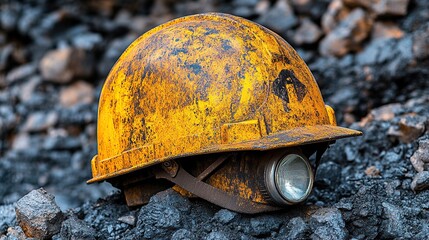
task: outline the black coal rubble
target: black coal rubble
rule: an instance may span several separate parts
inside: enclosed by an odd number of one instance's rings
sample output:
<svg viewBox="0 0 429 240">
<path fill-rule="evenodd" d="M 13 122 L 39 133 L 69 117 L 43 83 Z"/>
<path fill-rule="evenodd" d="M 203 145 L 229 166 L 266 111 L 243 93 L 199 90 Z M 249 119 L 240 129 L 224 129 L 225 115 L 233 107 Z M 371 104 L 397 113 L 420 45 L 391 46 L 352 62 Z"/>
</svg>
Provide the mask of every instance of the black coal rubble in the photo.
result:
<svg viewBox="0 0 429 240">
<path fill-rule="evenodd" d="M 6 232 L 9 227 L 12 226 L 16 225 L 16 219 L 15 206 L 12 204 L 8 204 L 10 205 L 0 205 L 0 232 L 2 233 Z"/>
<path fill-rule="evenodd" d="M 345 223 L 339 210 L 334 208 L 321 208 L 311 215 L 310 220 L 310 227 L 313 233 L 310 237 L 315 240 L 318 239 L 322 240 L 323 239 L 330 239 L 334 240 L 335 239 L 342 240 L 347 238 L 348 233 L 345 227 Z"/>
<path fill-rule="evenodd" d="M 75 216 L 71 216 L 66 220 L 62 222 L 61 227 L 61 231 L 59 235 L 59 239 L 74 239 L 91 240 L 95 240 L 97 235 L 94 229 L 85 222 L 84 221 L 79 219 Z"/>
<path fill-rule="evenodd" d="M 63 212 L 54 232 L 42 231 L 43 236 L 55 239 L 140 239 L 148 238 L 197 239 L 369 239 L 382 238 L 429 239 L 429 203 L 428 146 L 429 92 L 427 67 L 429 56 L 429 3 L 424 0 L 336 0 L 332 1 L 298 0 L 260 0 L 208 1 L 203 0 L 188 2 L 165 0 L 126 2 L 112 0 L 102 1 L 75 2 L 59 1 L 40 1 L 37 5 L 30 2 L 7 1 L 0 3 L 0 239 L 25 239 L 25 231 L 19 226 L 14 208 L 19 207 L 16 202 L 27 193 L 42 186 L 55 196 L 56 204 L 50 195 L 40 190 L 31 193 L 20 200 L 35 205 L 42 204 L 48 212 Z M 132 41 L 147 30 L 172 18 L 205 11 L 219 11 L 232 13 L 254 20 L 271 28 L 289 41 L 310 66 L 321 88 L 325 101 L 336 109 L 338 123 L 364 131 L 364 137 L 337 141 L 324 155 L 316 179 L 314 192 L 306 205 L 296 206 L 276 213 L 248 216 L 217 207 L 199 199 L 189 200 L 170 190 L 160 193 L 153 197 L 148 205 L 132 209 L 128 208 L 120 194 L 109 194 L 113 189 L 107 185 L 86 185 L 84 181 L 90 178 L 90 160 L 96 153 L 96 130 L 97 102 L 104 79 L 119 56 Z M 42 215 L 30 209 L 28 216 L 45 221 L 49 215 Z M 32 198 L 36 193 L 41 197 Z M 366 116 L 360 123 L 356 121 Z"/>
<path fill-rule="evenodd" d="M 357 118 L 362 117 L 371 109 L 393 102 L 402 102 L 408 99 L 429 95 L 427 79 L 429 75 L 426 70 L 429 57 L 427 54 L 423 56 L 424 50 L 429 48 L 429 43 L 421 37 L 429 35 L 429 24 L 426 23 L 415 31 L 405 35 L 399 39 L 378 39 L 371 42 L 362 51 L 355 55 L 348 55 L 340 59 L 326 58 L 320 58 L 309 65 L 322 88 L 327 103 L 336 106 L 338 120 L 349 124 L 355 122 Z M 341 91 L 334 91 L 337 89 L 344 89 Z"/>
</svg>

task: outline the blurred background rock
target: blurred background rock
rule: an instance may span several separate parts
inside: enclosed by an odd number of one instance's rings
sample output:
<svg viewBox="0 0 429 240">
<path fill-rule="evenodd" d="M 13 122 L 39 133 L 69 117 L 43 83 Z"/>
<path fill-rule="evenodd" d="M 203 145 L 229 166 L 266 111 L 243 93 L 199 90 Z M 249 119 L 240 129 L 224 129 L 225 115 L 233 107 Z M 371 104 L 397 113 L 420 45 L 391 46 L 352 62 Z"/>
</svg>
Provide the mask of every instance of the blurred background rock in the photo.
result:
<svg viewBox="0 0 429 240">
<path fill-rule="evenodd" d="M 90 160 L 96 153 L 96 127 L 98 98 L 106 76 L 117 59 L 130 43 L 146 31 L 173 18 L 191 14 L 216 11 L 234 14 L 257 22 L 275 31 L 289 42 L 307 63 L 318 81 L 325 101 L 335 108 L 339 125 L 363 129 L 368 133 L 364 138 L 345 143 L 328 152 L 321 167 L 312 203 L 321 205 L 334 203 L 352 192 L 350 182 L 344 184 L 344 179 L 385 176 L 400 180 L 399 185 L 413 186 L 414 191 L 429 187 L 427 148 L 429 98 L 429 2 L 425 0 L 211 0 L 176 1 L 172 0 L 92 0 L 86 1 L 50 0 L 26 1 L 0 0 L 0 205 L 13 203 L 31 190 L 41 187 L 54 194 L 61 210 L 79 206 L 89 200 L 95 200 L 113 191 L 109 184 L 85 185 L 90 176 Z M 319 221 L 316 213 L 310 227 L 316 232 Z M 304 225 L 308 233 L 308 225 L 300 218 L 288 224 Z M 395 236 L 394 225 L 388 231 L 383 237 Z M 394 212 L 395 208 L 386 203 L 381 208 Z M 354 216 L 345 214 L 346 223 L 356 220 Z M 338 210 L 327 210 L 334 218 L 338 218 Z M 328 188 L 331 184 L 342 185 L 336 189 Z M 385 219 L 393 215 L 379 215 Z M 354 225 L 348 230 L 359 228 Z M 413 155 L 412 163 L 407 161 Z"/>
</svg>

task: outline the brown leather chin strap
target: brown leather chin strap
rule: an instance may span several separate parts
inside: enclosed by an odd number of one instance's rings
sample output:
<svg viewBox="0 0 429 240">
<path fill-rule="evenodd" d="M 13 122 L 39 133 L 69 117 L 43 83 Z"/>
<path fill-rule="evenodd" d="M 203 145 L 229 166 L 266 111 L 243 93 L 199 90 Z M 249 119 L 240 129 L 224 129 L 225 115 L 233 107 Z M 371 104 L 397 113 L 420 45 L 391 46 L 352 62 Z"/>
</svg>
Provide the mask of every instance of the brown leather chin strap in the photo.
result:
<svg viewBox="0 0 429 240">
<path fill-rule="evenodd" d="M 172 161 L 165 162 L 154 171 L 156 178 L 168 180 L 178 185 L 191 193 L 219 206 L 241 213 L 251 214 L 274 211 L 282 208 L 253 202 L 250 200 L 237 196 L 232 195 L 208 184 L 202 181 L 203 177 L 194 177 L 185 170 L 175 161 L 171 160 Z M 214 162 L 219 166 L 219 162 Z"/>
</svg>

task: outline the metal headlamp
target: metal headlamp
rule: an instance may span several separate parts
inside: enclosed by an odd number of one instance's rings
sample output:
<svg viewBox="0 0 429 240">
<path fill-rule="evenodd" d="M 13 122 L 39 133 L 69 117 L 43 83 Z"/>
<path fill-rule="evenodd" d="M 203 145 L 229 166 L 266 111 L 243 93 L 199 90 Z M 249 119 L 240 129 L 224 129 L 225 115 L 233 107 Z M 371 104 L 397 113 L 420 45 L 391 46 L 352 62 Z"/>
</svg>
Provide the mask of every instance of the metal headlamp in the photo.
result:
<svg viewBox="0 0 429 240">
<path fill-rule="evenodd" d="M 279 155 L 273 157 L 267 164 L 265 168 L 265 183 L 268 192 L 273 201 L 280 205 L 290 205 L 299 203 L 305 201 L 310 194 L 313 186 L 314 176 L 311 166 L 307 157 L 299 153 L 287 153 L 289 154 L 279 156 Z"/>
</svg>

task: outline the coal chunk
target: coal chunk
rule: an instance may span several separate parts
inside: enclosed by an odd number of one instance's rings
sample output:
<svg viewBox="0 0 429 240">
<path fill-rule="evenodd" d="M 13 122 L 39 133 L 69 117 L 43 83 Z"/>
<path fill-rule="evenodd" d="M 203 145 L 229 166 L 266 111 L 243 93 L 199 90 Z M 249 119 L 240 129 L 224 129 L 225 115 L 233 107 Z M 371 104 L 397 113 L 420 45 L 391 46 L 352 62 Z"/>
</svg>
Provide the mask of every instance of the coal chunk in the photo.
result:
<svg viewBox="0 0 429 240">
<path fill-rule="evenodd" d="M 97 235 L 95 231 L 90 225 L 83 221 L 73 216 L 62 222 L 60 236 L 63 239 L 74 239 L 91 240 L 96 239 Z"/>
<path fill-rule="evenodd" d="M 312 239 L 333 239 L 331 240 L 347 239 L 348 233 L 345 227 L 345 223 L 339 210 L 334 208 L 321 208 L 314 213 L 310 218 L 310 227 L 313 232 L 312 236 L 311 234 Z"/>
<path fill-rule="evenodd" d="M 23 131 L 30 132 L 34 132 L 45 131 L 50 128 L 54 126 L 57 123 L 58 117 L 57 113 L 52 111 L 52 112 L 47 113 L 43 112 L 34 112 L 29 115 L 22 128 Z"/>
<path fill-rule="evenodd" d="M 428 24 L 418 31 L 418 34 L 413 35 L 413 47 L 412 47 L 415 58 L 420 60 L 427 59 L 429 56 L 429 26 Z"/>
<path fill-rule="evenodd" d="M 43 188 L 32 191 L 17 201 L 15 209 L 18 223 L 23 230 L 26 236 L 41 239 L 48 239 L 60 231 L 63 218 L 63 214 L 60 209 L 56 204 L 54 200 L 54 196 L 45 191 Z"/>
<path fill-rule="evenodd" d="M 23 80 L 30 77 L 31 76 L 35 73 L 37 69 L 35 64 L 31 63 L 23 65 L 22 65 L 14 69 L 7 74 L 6 79 L 6 80 L 9 84 L 12 83 L 16 82 L 20 80 Z"/>
<path fill-rule="evenodd" d="M 177 208 L 163 204 L 155 203 L 149 203 L 149 204 L 141 208 L 138 218 L 137 226 L 143 233 L 143 238 L 155 238 L 153 237 L 162 238 L 166 238 L 170 236 L 176 230 L 181 227 L 181 212 Z"/>
<path fill-rule="evenodd" d="M 404 215 L 403 210 L 399 207 L 389 203 L 383 201 L 382 205 L 384 210 L 384 214 L 383 215 L 385 219 L 382 223 L 382 232 L 381 230 L 382 235 L 385 239 L 389 239 L 406 237 L 406 238 L 411 236 L 404 236 L 407 232 L 406 225 L 404 219 Z"/>
<path fill-rule="evenodd" d="M 236 217 L 237 213 L 230 211 L 226 209 L 222 209 L 216 213 L 213 218 L 214 220 L 220 222 L 218 223 L 226 224 L 230 223 Z"/>
<path fill-rule="evenodd" d="M 308 234 L 310 229 L 309 228 L 308 224 L 300 217 L 296 217 L 291 219 L 290 220 L 284 229 L 283 227 L 280 232 L 280 236 L 285 236 L 285 239 L 304 239 L 308 238 L 307 234 Z"/>
<path fill-rule="evenodd" d="M 18 23 L 21 7 L 20 5 L 16 4 L 11 4 L 6 6 L 0 10 L 0 26 L 5 30 L 11 31 L 15 28 L 17 23 Z"/>
<path fill-rule="evenodd" d="M 429 171 L 422 171 L 424 172 L 420 172 L 415 175 L 411 184 L 411 189 L 414 191 L 420 191 L 429 188 Z"/>
<path fill-rule="evenodd" d="M 7 229 L 7 232 L 4 238 L 1 234 L 0 239 L 5 240 L 15 240 L 28 239 L 21 228 L 18 226 L 14 226 Z"/>
<path fill-rule="evenodd" d="M 290 0 L 289 2 L 293 7 L 294 11 L 301 15 L 311 16 L 312 19 L 320 19 L 326 10 L 327 7 L 329 3 L 328 1 L 308 0 Z"/>
<path fill-rule="evenodd" d="M 190 240 L 197 239 L 195 235 L 195 234 L 186 229 L 179 229 L 172 235 L 171 240 Z"/>
<path fill-rule="evenodd" d="M 230 239 L 224 232 L 218 231 L 213 231 L 204 238 L 206 240 L 228 240 Z"/>
<path fill-rule="evenodd" d="M 272 232 L 277 232 L 279 229 L 282 222 L 279 218 L 278 218 L 274 216 L 264 215 L 262 216 L 255 217 L 251 219 L 250 218 L 251 231 L 251 235 L 254 236 L 270 236 Z"/>
<path fill-rule="evenodd" d="M 320 165 L 317 170 L 316 180 L 316 184 L 323 187 L 328 188 L 334 188 L 339 185 L 340 181 L 341 181 L 341 168 L 339 164 L 329 161 L 328 162 L 320 164 Z"/>
<path fill-rule="evenodd" d="M 158 203 L 166 206 L 173 207 L 182 212 L 189 212 L 191 205 L 188 199 L 184 197 L 172 189 L 167 189 L 169 190 L 162 191 L 151 197 L 150 202 L 151 203 L 153 204 Z"/>
<path fill-rule="evenodd" d="M 77 47 L 78 48 L 89 50 L 91 50 L 93 49 L 102 42 L 103 39 L 102 38 L 100 34 L 94 33 L 82 33 L 84 34 L 80 34 L 74 37 L 72 40 L 73 45 Z"/>
<path fill-rule="evenodd" d="M 0 234 L 5 233 L 9 226 L 10 227 L 16 225 L 16 221 L 15 208 L 13 204 L 8 204 L 10 205 L 0 205 Z"/>
</svg>

